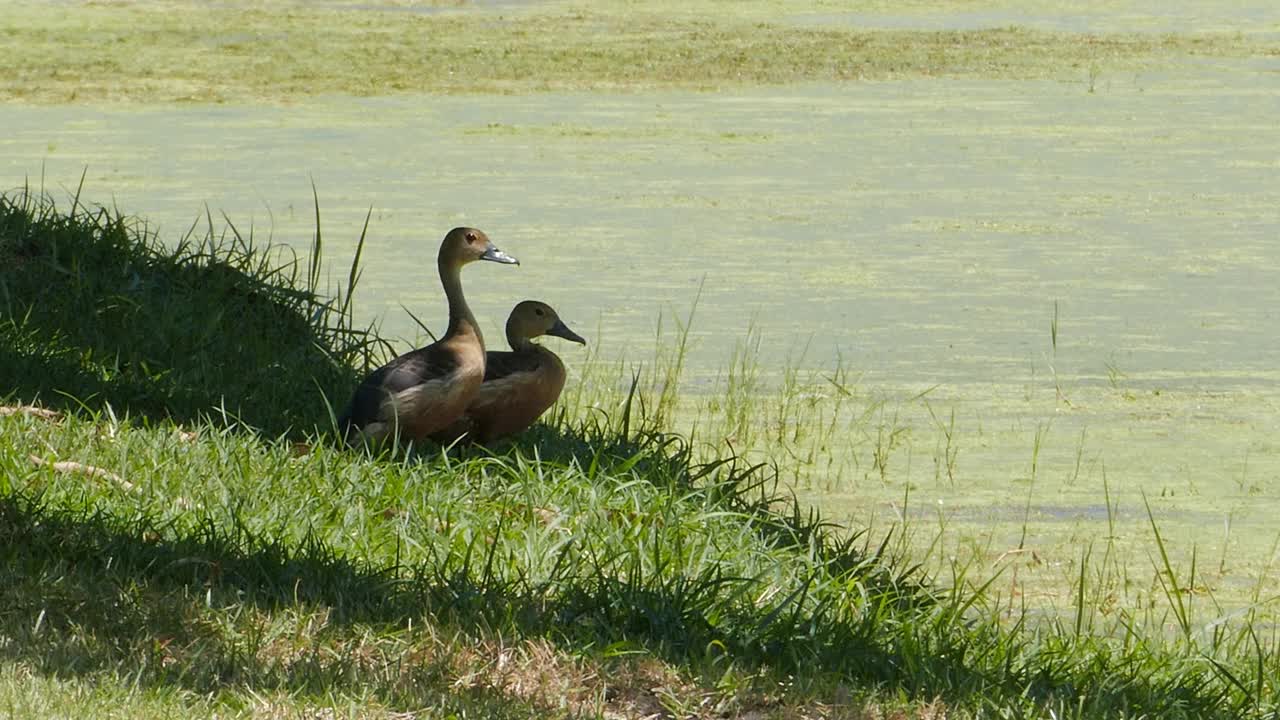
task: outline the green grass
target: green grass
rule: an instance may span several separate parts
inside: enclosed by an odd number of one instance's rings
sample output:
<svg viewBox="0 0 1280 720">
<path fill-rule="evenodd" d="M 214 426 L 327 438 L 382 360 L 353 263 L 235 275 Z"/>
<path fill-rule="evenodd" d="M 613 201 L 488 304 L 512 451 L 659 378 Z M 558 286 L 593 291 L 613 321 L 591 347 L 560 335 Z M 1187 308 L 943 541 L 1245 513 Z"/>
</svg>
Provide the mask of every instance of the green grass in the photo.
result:
<svg viewBox="0 0 1280 720">
<path fill-rule="evenodd" d="M 431 448 L 377 457 L 331 444 L 326 399 L 346 394 L 359 366 L 380 360 L 386 346 L 350 321 L 356 262 L 340 301 L 318 296 L 316 268 L 213 229 L 203 240 L 161 245 L 139 221 L 73 201 L 65 211 L 43 197 L 18 192 L 0 198 L 0 285 L 4 339 L 0 378 L 10 406 L 38 403 L 63 410 L 55 418 L 24 411 L 0 414 L 0 714 L 142 717 L 163 714 L 236 716 L 623 717 L 817 716 L 994 717 L 1266 718 L 1277 712 L 1276 626 L 1251 611 L 1203 624 L 1180 590 L 1198 571 L 1178 568 L 1159 545 L 1167 602 L 1144 608 L 1107 608 L 1103 590 L 1115 584 L 1083 551 L 1075 612 L 1068 617 L 1038 614 L 1001 597 L 994 582 L 960 561 L 943 573 L 927 572 L 893 539 L 837 528 L 784 492 L 774 467 L 691 443 L 662 425 L 679 409 L 679 349 L 618 388 L 619 364 L 603 364 L 602 383 L 570 389 L 556 415 L 497 453 L 446 454 Z M 756 386 L 748 359 L 733 369 L 727 401 L 740 403 Z M 734 413 L 737 427 L 788 428 L 788 418 Z"/>
<path fill-rule="evenodd" d="M 229 222 L 216 231 L 210 215 L 203 235 L 193 227 L 185 236 L 165 246 L 139 221 L 104 208 L 86 209 L 73 197 L 71 212 L 63 215 L 36 194 L 19 193 L 0 200 L 0 291 L 0 367 L 5 367 L 5 390 L 53 408 L 110 407 L 134 417 L 189 422 L 215 415 L 247 424 L 269 435 L 312 430 L 327 413 L 325 392 L 336 393 L 341 403 L 356 381 L 352 369 L 383 349 L 369 331 L 351 326 L 349 299 L 357 277 L 353 271 L 346 294 L 333 301 L 316 295 L 319 265 L 303 266 L 280 247 L 258 252 L 252 232 L 243 235 Z M 315 233 L 312 257 L 321 257 L 322 235 Z"/>
<path fill-rule="evenodd" d="M 34 102 L 285 102 L 319 94 L 383 95 L 396 92 L 517 93 L 565 90 L 713 89 L 757 84 L 932 77 L 1050 78 L 1092 83 L 1100 72 L 1149 66 L 1192 56 L 1237 57 L 1280 53 L 1277 44 L 1233 35 L 1074 34 L 1011 28 L 954 31 L 868 30 L 796 26 L 765 4 L 728 13 L 717 3 L 660 3 L 533 4 L 528 7 L 421 13 L 284 3 L 149 3 L 136 4 L 85 4 L 68 13 L 53 5 L 20 3 L 8 8 L 0 27 L 0 99 Z M 788 12 L 831 11 L 820 4 L 803 3 Z"/>
</svg>

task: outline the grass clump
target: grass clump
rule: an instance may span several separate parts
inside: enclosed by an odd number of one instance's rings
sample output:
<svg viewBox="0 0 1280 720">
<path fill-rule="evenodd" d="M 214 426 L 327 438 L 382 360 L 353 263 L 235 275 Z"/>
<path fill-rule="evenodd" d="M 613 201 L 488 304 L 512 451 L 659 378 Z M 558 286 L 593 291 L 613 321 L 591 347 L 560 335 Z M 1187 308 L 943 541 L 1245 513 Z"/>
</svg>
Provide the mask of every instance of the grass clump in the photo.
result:
<svg viewBox="0 0 1280 720">
<path fill-rule="evenodd" d="M 260 253 L 252 233 L 241 234 L 231 223 L 217 231 L 209 215 L 203 236 L 192 229 L 174 244 L 164 246 L 142 221 L 105 208 L 88 209 L 75 197 L 65 213 L 46 197 L 23 192 L 0 196 L 0 394 L 12 394 L 56 408 L 109 406 L 133 416 L 187 422 L 215 414 L 248 424 L 269 434 L 311 431 L 328 423 L 324 393 L 348 393 L 355 380 L 352 368 L 380 350 L 370 333 L 351 325 L 349 304 L 317 295 L 320 232 L 308 267 L 278 248 Z"/>
<path fill-rule="evenodd" d="M 324 303 L 314 293 L 316 273 L 282 272 L 257 251 L 165 253 L 140 224 L 75 203 L 65 214 L 43 199 L 6 197 L 0 247 L 46 281 L 39 285 L 5 273 L 4 321 L 28 343 L 4 358 L 0 374 L 23 405 L 87 386 L 98 394 L 55 415 L 28 410 L 0 414 L 0 704 L 16 712 L 85 712 L 111 704 L 136 717 L 163 710 L 222 716 L 407 715 L 500 717 L 863 717 L 902 711 L 908 717 L 1062 717 L 1263 718 L 1276 711 L 1274 633 L 1255 625 L 1223 626 L 1211 635 L 1087 634 L 1083 626 L 1025 617 L 1006 625 L 989 591 L 957 566 L 945 584 L 871 537 L 834 526 L 784 493 L 773 468 L 729 455 L 706 457 L 653 421 L 665 408 L 637 377 L 626 392 L 589 413 L 563 412 L 500 452 L 371 455 L 326 443 L 316 433 L 327 417 L 321 391 L 348 384 L 373 340 L 350 329 L 345 303 Z M 183 363 L 156 375 L 162 360 L 218 350 L 190 346 L 188 322 L 133 323 L 120 307 L 150 319 L 178 301 L 218 305 L 254 292 L 273 315 L 269 339 L 224 355 L 231 367 L 177 391 L 168 383 L 192 369 Z M 310 374 L 308 400 L 261 402 L 251 377 L 277 343 L 296 344 Z M 112 373 L 94 363 L 138 342 L 137 323 L 159 347 L 193 348 Z M 255 428 L 310 428 L 308 446 L 203 411 L 217 403 L 238 408 Z M 204 294 L 184 273 L 229 271 L 244 283 Z M 82 371 L 28 377 L 16 372 L 49 355 Z M 144 287 L 170 287 L 133 296 L 116 261 L 128 256 Z M 105 317 L 94 330 L 76 316 Z"/>
</svg>

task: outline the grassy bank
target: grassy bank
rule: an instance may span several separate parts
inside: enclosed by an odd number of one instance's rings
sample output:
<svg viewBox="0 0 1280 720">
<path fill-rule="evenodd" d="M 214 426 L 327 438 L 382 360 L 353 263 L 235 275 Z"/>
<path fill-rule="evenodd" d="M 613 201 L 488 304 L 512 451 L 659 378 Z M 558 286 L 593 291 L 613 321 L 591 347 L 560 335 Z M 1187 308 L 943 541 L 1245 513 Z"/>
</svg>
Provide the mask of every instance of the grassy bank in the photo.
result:
<svg viewBox="0 0 1280 720">
<path fill-rule="evenodd" d="M 578 387 L 566 395 L 564 411 L 497 454 L 448 455 L 429 449 L 407 456 L 373 457 L 328 443 L 327 398 L 348 393 L 356 369 L 386 352 L 370 333 L 352 325 L 349 302 L 323 298 L 317 273 L 222 226 L 162 245 L 136 220 L 74 202 L 60 210 L 44 198 L 12 193 L 0 200 L 0 386 L 7 395 L 0 433 L 0 707 L 12 716 L 51 715 L 391 716 L 524 717 L 880 717 L 1272 717 L 1276 709 L 1275 626 L 1247 612 L 1204 626 L 1188 613 L 1173 564 L 1164 569 L 1172 587 L 1161 606 L 1115 610 L 1081 580 L 1077 612 L 1066 618 L 999 609 L 986 581 L 962 565 L 932 577 L 889 541 L 831 526 L 781 492 L 773 467 L 701 450 L 663 428 L 678 393 L 669 373 L 643 374 L 635 386 Z"/>
<path fill-rule="evenodd" d="M 376 10 L 296 3 L 173 3 L 78 5 L 72 13 L 57 4 L 23 3 L 7 8 L 0 42 L 0 64 L 9 69 L 0 79 L 0 98 L 37 102 L 282 102 L 330 92 L 363 96 L 401 92 L 510 93 L 565 90 L 713 89 L 753 84 L 924 77 L 1048 78 L 1087 82 L 1101 72 L 1146 67 L 1190 56 L 1241 57 L 1280 53 L 1280 45 L 1237 35 L 1086 34 L 1019 29 L 930 31 L 803 27 L 778 19 L 781 9 L 766 5 L 729 14 L 715 3 L 566 5 L 537 3 L 513 8 L 443 8 L 441 12 L 408 12 L 393 3 Z M 820 6 L 789 9 L 816 12 Z"/>
<path fill-rule="evenodd" d="M 365 363 L 380 347 L 367 331 L 352 327 L 343 301 L 321 301 L 316 294 L 319 267 L 303 267 L 284 248 L 258 248 L 251 232 L 244 234 L 228 222 L 216 230 L 211 214 L 203 231 L 193 228 L 175 242 L 162 244 L 142 221 L 103 208 L 87 209 L 74 197 L 69 214 L 59 213 L 29 193 L 6 197 L 0 228 L 0 299 L 5 314 L 0 322 L 0 367 L 4 367 L 5 392 L 60 409 L 112 407 L 135 418 L 189 422 L 217 415 L 224 421 L 244 422 L 269 435 L 314 429 L 327 412 L 323 392 L 347 393 L 354 384 L 352 365 Z"/>
</svg>

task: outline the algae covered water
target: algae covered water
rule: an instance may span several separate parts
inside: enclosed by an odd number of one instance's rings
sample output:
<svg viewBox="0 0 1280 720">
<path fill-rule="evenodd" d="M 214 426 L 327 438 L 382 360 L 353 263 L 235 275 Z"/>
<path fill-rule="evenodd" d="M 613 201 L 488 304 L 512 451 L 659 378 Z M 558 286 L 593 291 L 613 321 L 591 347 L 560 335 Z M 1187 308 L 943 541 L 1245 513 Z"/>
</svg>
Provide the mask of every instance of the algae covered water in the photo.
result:
<svg viewBox="0 0 1280 720">
<path fill-rule="evenodd" d="M 393 335 L 414 331 L 402 304 L 429 321 L 439 303 L 432 253 L 442 231 L 463 222 L 483 227 L 528 261 L 515 279 L 475 271 L 466 278 L 484 320 L 498 327 L 508 307 L 523 296 L 546 295 L 581 325 L 600 321 L 605 343 L 647 347 L 658 310 L 687 307 L 705 276 L 693 350 L 695 368 L 720 366 L 750 322 L 762 328 L 764 358 L 772 363 L 811 337 L 811 357 L 824 362 L 838 352 L 873 381 L 907 384 L 1023 382 L 1044 355 L 1055 300 L 1061 309 L 1057 372 L 1099 383 L 1111 362 L 1132 379 L 1214 386 L 1275 381 L 1280 270 L 1280 130 L 1280 68 L 1258 63 L 1227 69 L 1192 67 L 1164 75 L 1107 78 L 1101 91 L 1058 82 L 919 81 L 769 89 L 732 94 L 572 95 L 317 100 L 300 107 L 79 108 L 5 106 L 4 182 L 70 186 L 87 166 L 86 195 L 146 216 L 165 237 L 177 236 L 210 209 L 277 241 L 305 248 L 312 232 L 311 181 L 319 192 L 330 258 L 341 264 L 368 207 L 374 208 L 362 301 Z"/>
<path fill-rule="evenodd" d="M 434 272 L 434 251 L 444 230 L 463 223 L 480 227 L 524 263 L 515 273 L 467 272 L 467 293 L 493 339 L 514 302 L 531 296 L 551 303 L 609 357 L 651 359 L 658 316 L 686 313 L 700 287 L 684 391 L 709 394 L 750 326 L 759 334 L 758 361 L 767 374 L 789 363 L 820 369 L 840 364 L 854 372 L 860 396 L 880 404 L 863 431 L 831 444 L 835 480 L 819 472 L 805 495 L 858 526 L 923 515 L 950 528 L 953 548 L 969 544 L 992 556 L 1030 540 L 1049 561 L 1040 571 L 1068 575 L 1076 546 L 1112 514 L 1138 548 L 1145 534 L 1144 493 L 1186 553 L 1193 547 L 1224 558 L 1223 583 L 1242 587 L 1270 562 L 1280 489 L 1280 129 L 1280 63 L 1265 59 L 1182 61 L 1159 72 L 1104 74 L 1075 82 L 960 79 L 801 85 L 720 92 L 570 93 L 506 96 L 325 97 L 286 106 L 3 106 L 0 175 L 9 188 L 30 181 L 71 188 L 87 166 L 85 197 L 147 217 L 165 238 L 178 236 L 210 208 L 262 236 L 303 249 L 313 233 L 311 182 L 318 191 L 335 282 L 370 206 L 373 210 L 360 302 L 387 334 L 413 337 L 417 330 L 402 305 L 432 325 L 444 309 Z M 949 436 L 940 419 L 957 412 Z"/>
</svg>

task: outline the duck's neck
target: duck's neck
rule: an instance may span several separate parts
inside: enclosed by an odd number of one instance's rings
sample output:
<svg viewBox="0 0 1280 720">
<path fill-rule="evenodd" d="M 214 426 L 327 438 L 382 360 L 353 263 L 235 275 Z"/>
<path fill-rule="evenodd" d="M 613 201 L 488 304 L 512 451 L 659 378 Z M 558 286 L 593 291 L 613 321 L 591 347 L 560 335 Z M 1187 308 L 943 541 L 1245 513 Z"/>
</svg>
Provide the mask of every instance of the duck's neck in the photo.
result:
<svg viewBox="0 0 1280 720">
<path fill-rule="evenodd" d="M 507 327 L 506 334 L 507 341 L 512 350 L 516 352 L 524 352 L 532 350 L 537 347 L 529 338 L 518 332 L 512 327 Z"/>
<path fill-rule="evenodd" d="M 439 260 L 439 272 L 447 299 L 449 314 L 449 323 L 445 337 L 474 337 L 483 347 L 483 338 L 477 322 L 468 305 L 464 296 L 460 278 L 461 265 L 443 260 Z"/>
</svg>

